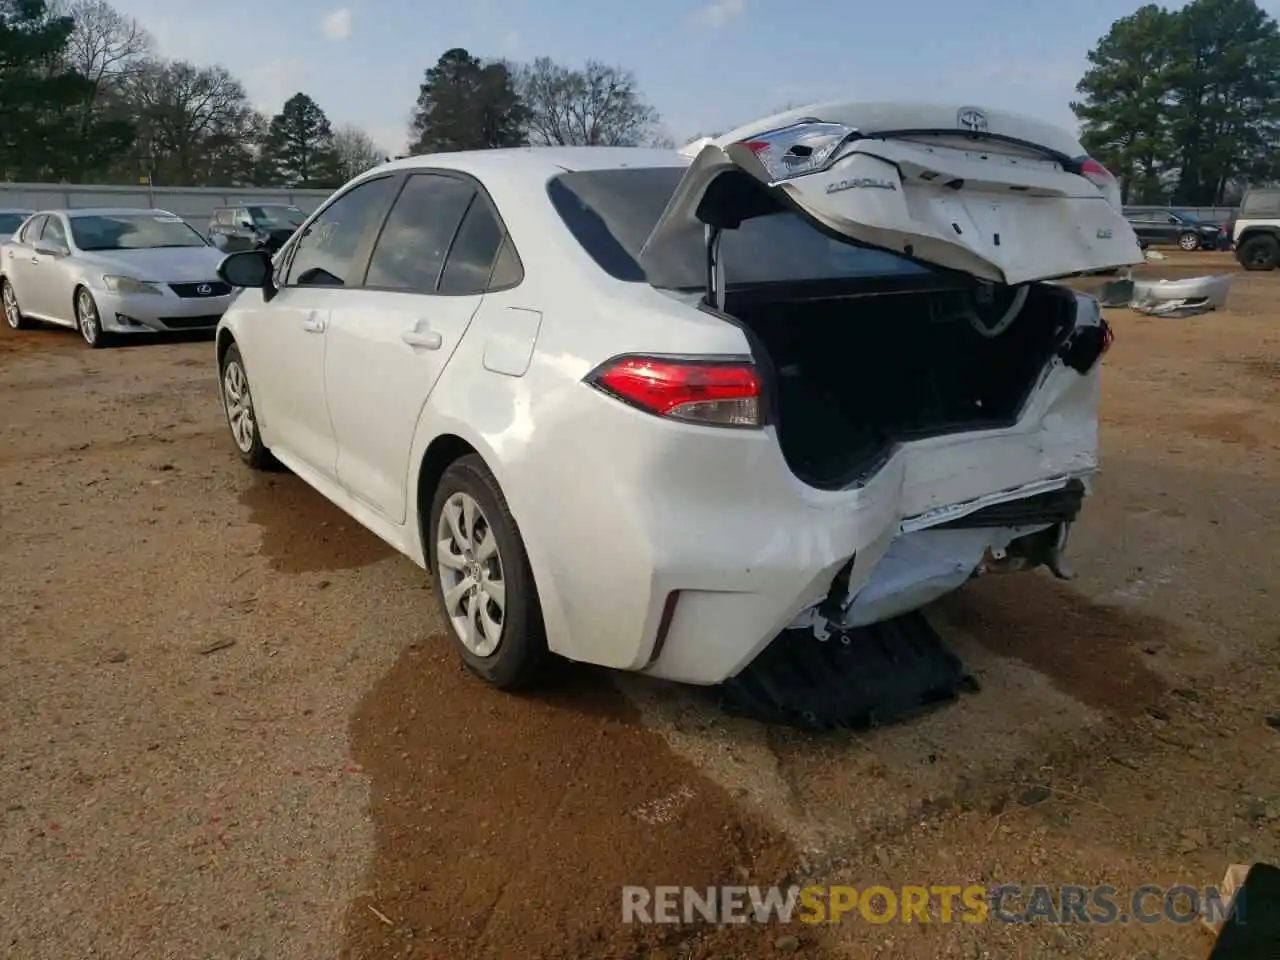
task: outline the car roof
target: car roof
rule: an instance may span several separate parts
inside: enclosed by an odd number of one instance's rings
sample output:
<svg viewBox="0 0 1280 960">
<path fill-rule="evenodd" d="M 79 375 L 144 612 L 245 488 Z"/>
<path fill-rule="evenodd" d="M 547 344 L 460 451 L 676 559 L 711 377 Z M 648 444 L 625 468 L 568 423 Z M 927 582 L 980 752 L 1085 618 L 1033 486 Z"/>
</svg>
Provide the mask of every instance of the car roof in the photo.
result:
<svg viewBox="0 0 1280 960">
<path fill-rule="evenodd" d="M 551 177 L 558 173 L 631 167 L 688 166 L 691 160 L 670 149 L 634 147 L 570 146 L 550 147 L 521 147 L 422 154 L 391 161 L 375 169 L 379 172 L 401 171 L 429 167 L 458 170 L 472 173 L 482 178 L 487 174 L 509 174 L 515 172 Z"/>
<path fill-rule="evenodd" d="M 177 215 L 169 211 L 157 208 L 101 207 L 103 208 L 72 208 L 52 209 L 37 211 L 43 215 L 51 215 L 58 214 L 71 218 L 93 216 L 100 216 L 147 215 L 173 217 Z"/>
</svg>

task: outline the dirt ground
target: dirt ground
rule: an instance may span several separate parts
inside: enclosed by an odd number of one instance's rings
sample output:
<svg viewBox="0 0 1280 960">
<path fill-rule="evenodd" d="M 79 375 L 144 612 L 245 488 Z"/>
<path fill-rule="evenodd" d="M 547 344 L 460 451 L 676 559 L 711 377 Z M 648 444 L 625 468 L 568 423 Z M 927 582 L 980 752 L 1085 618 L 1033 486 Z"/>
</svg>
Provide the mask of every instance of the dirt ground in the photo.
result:
<svg viewBox="0 0 1280 960">
<path fill-rule="evenodd" d="M 1237 274 L 1228 311 L 1181 321 L 1109 311 L 1118 338 L 1106 361 L 1102 476 L 1071 544 L 1079 578 L 1068 585 L 1038 574 L 978 580 L 931 612 L 983 689 L 911 723 L 870 733 L 817 737 L 724 717 L 704 692 L 569 667 L 540 695 L 500 696 L 463 673 L 447 646 L 423 575 L 290 475 L 254 476 L 237 462 L 218 407 L 209 341 L 160 341 L 93 353 L 66 330 L 0 331 L 0 952 L 5 958 L 493 958 L 586 957 L 1204 958 L 1212 940 L 1198 925 L 837 924 L 682 929 L 621 924 L 621 885 L 815 882 L 901 884 L 1217 884 L 1229 863 L 1280 858 L 1280 504 L 1280 275 Z M 1174 255 L 1143 274 L 1181 276 L 1235 268 L 1227 254 Z"/>
</svg>

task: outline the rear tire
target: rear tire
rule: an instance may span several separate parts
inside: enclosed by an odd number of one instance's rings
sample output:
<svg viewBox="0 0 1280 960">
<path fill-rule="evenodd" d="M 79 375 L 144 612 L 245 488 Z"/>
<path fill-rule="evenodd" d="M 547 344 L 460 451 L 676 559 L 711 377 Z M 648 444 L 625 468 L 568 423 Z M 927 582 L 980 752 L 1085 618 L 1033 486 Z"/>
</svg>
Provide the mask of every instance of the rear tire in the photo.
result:
<svg viewBox="0 0 1280 960">
<path fill-rule="evenodd" d="M 1274 269 L 1280 261 L 1280 240 L 1271 235 L 1253 236 L 1245 241 L 1236 249 L 1237 260 L 1246 271 L 1265 271 Z"/>
<path fill-rule="evenodd" d="M 7 323 L 13 330 L 26 330 L 34 327 L 35 323 L 23 315 L 14 290 L 7 278 L 6 278 L 0 281 L 0 301 L 2 301 Z"/>
<path fill-rule="evenodd" d="M 433 498 L 424 530 L 429 568 L 434 580 L 437 600 L 455 646 L 468 669 L 500 689 L 513 690 L 531 685 L 541 676 L 548 658 L 544 623 L 535 584 L 523 542 L 500 487 L 483 460 L 478 455 L 466 455 L 445 469 Z"/>
<path fill-rule="evenodd" d="M 1185 232 L 1179 236 L 1177 243 L 1180 249 L 1187 252 L 1193 252 L 1200 249 L 1201 243 L 1199 235 L 1193 232 Z"/>
<path fill-rule="evenodd" d="M 244 362 L 237 345 L 233 343 L 224 354 L 219 370 L 220 395 L 232 438 L 241 459 L 250 467 L 257 470 L 271 470 L 277 467 L 277 462 L 263 443 Z"/>
</svg>

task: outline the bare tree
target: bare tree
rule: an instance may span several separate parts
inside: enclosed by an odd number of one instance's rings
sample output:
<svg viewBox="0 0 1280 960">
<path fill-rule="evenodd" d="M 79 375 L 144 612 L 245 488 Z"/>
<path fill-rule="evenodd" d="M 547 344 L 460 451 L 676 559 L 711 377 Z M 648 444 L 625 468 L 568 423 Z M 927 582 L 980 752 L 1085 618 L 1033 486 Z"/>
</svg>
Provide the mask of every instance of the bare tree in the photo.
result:
<svg viewBox="0 0 1280 960">
<path fill-rule="evenodd" d="M 642 100 L 634 74 L 622 68 L 588 60 L 581 70 L 565 67 L 544 56 L 516 69 L 516 89 L 530 114 L 527 125 L 530 142 L 545 145 L 638 145 L 662 140 L 658 112 Z"/>
<path fill-rule="evenodd" d="M 154 39 L 135 19 L 121 14 L 105 0 L 63 0 L 58 6 L 58 14 L 74 18 L 75 26 L 64 54 L 66 65 L 92 82 L 96 87 L 129 77 L 153 55 Z"/>
<path fill-rule="evenodd" d="M 332 139 L 332 148 L 335 155 L 338 173 L 343 183 L 388 159 L 364 131 L 353 125 L 345 125 L 334 131 Z"/>
<path fill-rule="evenodd" d="M 150 61 L 140 68 L 125 87 L 130 111 L 137 124 L 139 159 L 155 175 L 157 182 L 178 185 L 193 185 L 209 182 L 212 177 L 232 177 L 235 181 L 247 182 L 254 159 L 255 134 L 260 131 L 260 120 L 249 104 L 242 85 L 220 66 L 198 67 L 190 63 Z"/>
</svg>

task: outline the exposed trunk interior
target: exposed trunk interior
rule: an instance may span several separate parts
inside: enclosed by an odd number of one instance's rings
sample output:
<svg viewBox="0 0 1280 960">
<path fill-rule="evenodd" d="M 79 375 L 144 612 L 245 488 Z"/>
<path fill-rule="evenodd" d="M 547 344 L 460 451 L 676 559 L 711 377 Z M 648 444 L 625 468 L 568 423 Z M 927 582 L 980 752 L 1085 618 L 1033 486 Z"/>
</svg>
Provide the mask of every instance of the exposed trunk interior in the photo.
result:
<svg viewBox="0 0 1280 960">
<path fill-rule="evenodd" d="M 1015 313 L 1017 291 L 998 291 L 985 303 L 980 287 L 832 295 L 773 290 L 728 291 L 723 311 L 751 331 L 772 368 L 774 414 L 784 455 L 797 476 L 815 487 L 833 489 L 851 485 L 875 470 L 896 443 L 948 433 L 1002 427 L 1014 424 L 1045 366 L 1075 325 L 1075 300 L 1070 290 L 1038 284 L 1023 288 L 1025 299 Z"/>
</svg>

